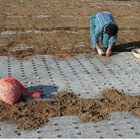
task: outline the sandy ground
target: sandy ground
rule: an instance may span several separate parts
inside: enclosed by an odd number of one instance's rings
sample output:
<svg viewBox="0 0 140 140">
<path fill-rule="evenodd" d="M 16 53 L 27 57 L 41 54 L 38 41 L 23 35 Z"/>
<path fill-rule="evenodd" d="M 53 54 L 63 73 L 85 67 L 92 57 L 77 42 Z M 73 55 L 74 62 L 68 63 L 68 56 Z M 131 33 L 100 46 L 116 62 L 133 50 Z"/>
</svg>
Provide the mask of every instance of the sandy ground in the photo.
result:
<svg viewBox="0 0 140 140">
<path fill-rule="evenodd" d="M 116 21 L 118 23 L 119 29 L 118 39 L 114 51 L 131 51 L 132 49 L 140 46 L 140 15 L 139 17 L 140 2 L 136 1 L 112 1 L 82 0 L 78 1 L 70 0 L 45 0 L 7 0 L 0 0 L 0 33 L 1 31 L 0 40 L 0 55 L 5 55 L 14 56 L 18 58 L 26 58 L 36 54 L 49 54 L 64 57 L 71 56 L 78 53 L 92 53 L 89 30 L 89 19 L 92 13 L 96 11 L 109 11 L 113 14 Z M 140 101 L 139 97 L 128 96 L 121 92 L 114 89 L 110 89 L 102 92 L 103 98 L 101 99 L 82 99 L 73 93 L 69 93 L 65 91 L 56 94 L 50 101 L 26 102 L 22 99 L 16 104 L 12 106 L 7 105 L 1 102 L 0 105 L 0 120 L 12 123 L 16 123 L 21 129 L 36 129 L 45 124 L 52 117 L 73 115 L 77 115 L 82 121 L 98 121 L 106 119 L 109 119 L 109 113 L 116 111 L 128 111 L 135 115 L 140 117 L 140 111 L 139 107 Z"/>
</svg>

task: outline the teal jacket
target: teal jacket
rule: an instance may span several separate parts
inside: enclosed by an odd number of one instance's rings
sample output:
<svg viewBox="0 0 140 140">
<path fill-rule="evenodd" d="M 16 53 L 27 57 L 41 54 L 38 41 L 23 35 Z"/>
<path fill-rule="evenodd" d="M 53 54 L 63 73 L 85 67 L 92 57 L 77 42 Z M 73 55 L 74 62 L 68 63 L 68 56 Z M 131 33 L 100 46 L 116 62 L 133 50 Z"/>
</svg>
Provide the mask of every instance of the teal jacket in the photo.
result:
<svg viewBox="0 0 140 140">
<path fill-rule="evenodd" d="M 109 35 L 105 33 L 105 29 L 108 24 L 113 24 L 117 25 L 112 16 L 109 12 L 97 12 L 99 13 L 95 13 L 91 16 L 90 21 L 90 27 L 91 37 L 92 47 L 95 48 L 98 42 L 100 36 L 101 34 L 101 43 L 103 48 L 107 48 L 109 46 L 113 46 L 115 44 L 117 37 L 117 35 L 113 36 L 109 36 Z"/>
</svg>

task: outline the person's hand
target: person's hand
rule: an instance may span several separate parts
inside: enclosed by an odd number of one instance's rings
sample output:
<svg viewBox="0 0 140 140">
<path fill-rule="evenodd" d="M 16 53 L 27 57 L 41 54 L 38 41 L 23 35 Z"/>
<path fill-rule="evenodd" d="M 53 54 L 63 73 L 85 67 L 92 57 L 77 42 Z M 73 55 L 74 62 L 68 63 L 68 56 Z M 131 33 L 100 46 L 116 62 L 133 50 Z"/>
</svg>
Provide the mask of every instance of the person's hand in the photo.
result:
<svg viewBox="0 0 140 140">
<path fill-rule="evenodd" d="M 106 51 L 106 56 L 108 56 L 108 57 L 112 55 L 112 46 L 109 46 L 107 50 Z"/>
<path fill-rule="evenodd" d="M 105 53 L 98 44 L 97 46 L 96 44 L 96 47 L 98 54 L 102 56 L 106 54 Z"/>
</svg>

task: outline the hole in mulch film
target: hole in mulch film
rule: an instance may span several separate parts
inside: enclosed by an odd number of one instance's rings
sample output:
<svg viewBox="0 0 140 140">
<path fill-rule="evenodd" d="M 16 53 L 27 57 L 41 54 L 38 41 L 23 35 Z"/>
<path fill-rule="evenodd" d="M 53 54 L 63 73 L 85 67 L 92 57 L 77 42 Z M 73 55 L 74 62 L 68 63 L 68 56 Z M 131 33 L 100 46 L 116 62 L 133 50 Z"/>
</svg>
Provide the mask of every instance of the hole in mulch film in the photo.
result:
<svg viewBox="0 0 140 140">
<path fill-rule="evenodd" d="M 92 127 L 96 128 L 99 126 L 95 125 Z"/>
<path fill-rule="evenodd" d="M 135 130 L 135 127 L 131 127 L 131 130 Z"/>
<path fill-rule="evenodd" d="M 140 135 L 140 132 L 137 132 L 134 134 L 139 135 Z"/>
<path fill-rule="evenodd" d="M 105 138 L 101 136 L 101 137 L 98 138 L 103 139 Z"/>
<path fill-rule="evenodd" d="M 61 135 L 59 135 L 56 137 L 60 138 L 63 136 Z"/>
<path fill-rule="evenodd" d="M 80 128 L 76 126 L 75 129 L 79 129 Z"/>
<path fill-rule="evenodd" d="M 12 76 L 12 73 L 8 73 L 8 76 Z"/>
<path fill-rule="evenodd" d="M 125 116 L 124 119 L 128 119 L 129 118 Z"/>
<path fill-rule="evenodd" d="M 90 75 L 90 80 L 93 81 L 94 81 L 94 77 L 93 79 Z"/>
<path fill-rule="evenodd" d="M 120 134 L 119 133 L 118 137 L 122 137 L 124 135 Z"/>
<path fill-rule="evenodd" d="M 111 122 L 110 126 L 114 126 L 116 124 L 112 123 Z"/>
<path fill-rule="evenodd" d="M 99 131 L 99 130 L 95 132 L 97 133 L 102 133 Z"/>
<path fill-rule="evenodd" d="M 114 131 L 119 131 L 119 129 L 117 128 L 115 128 Z"/>
</svg>

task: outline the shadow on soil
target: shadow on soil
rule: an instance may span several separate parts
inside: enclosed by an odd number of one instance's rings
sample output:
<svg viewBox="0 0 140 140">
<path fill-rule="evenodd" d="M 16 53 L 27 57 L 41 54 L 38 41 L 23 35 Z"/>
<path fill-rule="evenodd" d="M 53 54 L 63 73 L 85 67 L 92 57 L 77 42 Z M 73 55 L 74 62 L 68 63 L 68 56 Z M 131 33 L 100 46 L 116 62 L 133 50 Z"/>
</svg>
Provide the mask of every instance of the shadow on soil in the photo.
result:
<svg viewBox="0 0 140 140">
<path fill-rule="evenodd" d="M 131 49 L 140 48 L 140 41 L 136 41 L 138 42 L 131 42 L 124 44 L 122 44 L 114 46 L 113 51 L 116 52 L 130 52 L 133 50 Z"/>
<path fill-rule="evenodd" d="M 52 97 L 52 93 L 55 92 L 59 91 L 58 90 L 58 86 L 54 85 L 41 85 L 37 86 L 32 86 L 27 88 L 29 92 L 33 92 L 38 90 L 39 92 L 40 90 L 42 94 L 41 95 L 42 100 L 44 97 L 44 99 L 51 98 Z M 27 94 L 22 94 L 21 99 L 20 97 L 20 101 L 24 101 L 24 102 L 28 100 L 33 100 L 35 99 L 31 99 Z"/>
</svg>

